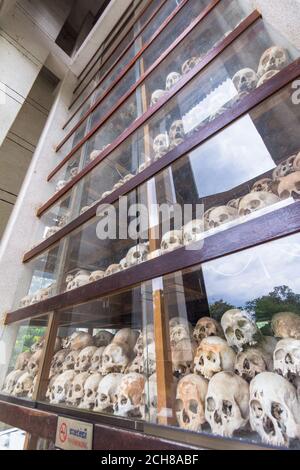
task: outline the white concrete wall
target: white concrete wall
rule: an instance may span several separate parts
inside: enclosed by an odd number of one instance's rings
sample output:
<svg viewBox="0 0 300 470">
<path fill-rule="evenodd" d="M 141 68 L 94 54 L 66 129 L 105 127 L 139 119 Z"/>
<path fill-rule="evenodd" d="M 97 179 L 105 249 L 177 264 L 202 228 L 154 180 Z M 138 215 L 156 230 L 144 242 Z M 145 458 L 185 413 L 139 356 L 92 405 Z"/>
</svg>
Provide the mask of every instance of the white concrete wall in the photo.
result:
<svg viewBox="0 0 300 470">
<path fill-rule="evenodd" d="M 48 0 L 41 2 L 37 0 L 19 0 L 13 9 L 0 18 L 0 84 L 3 92 L 2 101 L 0 105 L 0 146 L 23 104 L 48 56 L 52 44 L 57 37 L 69 13 L 73 0 L 66 0 L 67 3 L 56 0 Z"/>
</svg>

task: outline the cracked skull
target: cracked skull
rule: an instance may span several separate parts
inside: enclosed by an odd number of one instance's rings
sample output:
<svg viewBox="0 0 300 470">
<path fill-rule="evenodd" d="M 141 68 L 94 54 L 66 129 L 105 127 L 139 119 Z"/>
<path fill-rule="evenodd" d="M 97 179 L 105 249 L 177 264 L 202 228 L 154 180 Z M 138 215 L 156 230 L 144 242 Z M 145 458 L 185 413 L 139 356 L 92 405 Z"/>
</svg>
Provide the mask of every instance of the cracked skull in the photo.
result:
<svg viewBox="0 0 300 470">
<path fill-rule="evenodd" d="M 76 375 L 74 371 L 68 370 L 57 376 L 51 388 L 50 399 L 50 403 L 57 404 L 65 402 L 67 399 L 72 382 Z"/>
<path fill-rule="evenodd" d="M 176 408 L 176 415 L 178 423 L 181 428 L 196 432 L 201 431 L 202 427 L 206 420 L 205 417 L 205 402 L 208 386 L 207 380 L 195 374 L 188 374 L 179 381 L 177 388 L 175 410 Z"/>
<path fill-rule="evenodd" d="M 166 93 L 166 91 L 161 89 L 157 89 L 159 90 L 156 90 L 152 93 L 151 98 L 150 106 L 154 106 Z"/>
<path fill-rule="evenodd" d="M 220 372 L 211 379 L 208 385 L 208 389 L 206 398 L 205 415 L 206 419 L 210 425 L 213 433 L 219 435 L 226 437 L 232 437 L 235 432 L 245 427 L 248 422 L 249 416 L 249 386 L 247 382 L 240 377 L 230 372 Z"/>
<path fill-rule="evenodd" d="M 63 360 L 63 364 L 62 369 L 64 371 L 69 370 L 73 370 L 75 367 L 76 362 L 77 362 L 80 351 L 73 351 L 71 350 Z"/>
<path fill-rule="evenodd" d="M 110 373 L 124 373 L 126 369 L 130 362 L 131 357 L 129 348 L 126 344 L 120 345 L 122 344 L 112 343 L 106 347 L 103 353 L 102 358 L 102 375 L 106 375 Z"/>
<path fill-rule="evenodd" d="M 247 312 L 237 309 L 233 309 L 224 313 L 221 320 L 221 325 L 225 334 L 226 339 L 229 345 L 235 348 L 239 352 L 243 350 L 247 345 L 252 346 L 257 344 L 262 338 L 261 334 L 255 323 L 249 316 Z"/>
<path fill-rule="evenodd" d="M 240 376 L 245 380 L 250 383 L 253 378 L 260 373 L 273 369 L 273 365 L 272 356 L 267 354 L 264 350 L 258 347 L 253 347 L 241 352 L 237 355 L 235 365 L 235 373 Z"/>
<path fill-rule="evenodd" d="M 88 346 L 92 346 L 93 344 L 93 340 L 92 336 L 88 333 L 80 331 L 77 331 L 73 333 L 68 337 L 63 339 L 62 341 L 62 345 L 63 349 L 68 349 L 77 351 L 82 349 Z"/>
<path fill-rule="evenodd" d="M 225 340 L 219 337 L 211 336 L 203 339 L 197 349 L 194 360 L 194 372 L 200 374 L 209 380 L 217 373 L 223 371 L 233 371 L 236 357 L 235 353 Z"/>
<path fill-rule="evenodd" d="M 92 357 L 91 362 L 90 372 L 101 372 L 102 370 L 102 357 L 106 346 L 102 346 L 97 349 L 96 350 Z"/>
<path fill-rule="evenodd" d="M 219 207 L 213 208 L 210 212 L 208 216 L 208 225 L 210 229 L 218 227 L 233 220 L 237 218 L 237 212 L 233 207 L 225 206 L 221 206 Z"/>
<path fill-rule="evenodd" d="M 13 395 L 17 396 L 18 397 L 26 397 L 30 391 L 34 380 L 32 376 L 27 372 L 24 372 L 19 378 L 17 382 L 13 391 Z"/>
<path fill-rule="evenodd" d="M 268 178 L 263 178 L 265 179 L 258 180 L 253 186 L 251 192 L 266 192 L 273 193 L 274 183 L 272 179 Z"/>
<path fill-rule="evenodd" d="M 113 340 L 114 336 L 113 334 L 106 330 L 101 330 L 97 332 L 97 333 L 93 338 L 94 345 L 98 347 L 107 346 Z"/>
<path fill-rule="evenodd" d="M 56 375 L 60 374 L 63 370 L 63 368 L 64 362 L 70 351 L 65 349 L 58 351 L 53 357 L 51 362 L 50 373 L 50 378 L 55 375 Z"/>
<path fill-rule="evenodd" d="M 261 57 L 258 69 L 258 76 L 261 77 L 271 70 L 282 70 L 289 62 L 288 52 L 283 47 L 273 46 L 265 51 Z"/>
<path fill-rule="evenodd" d="M 121 345 L 125 345 L 130 349 L 128 350 L 133 351 L 135 345 L 139 335 L 139 332 L 130 328 L 123 328 L 116 333 L 113 339 L 113 343 L 119 344 Z"/>
<path fill-rule="evenodd" d="M 117 400 L 114 405 L 114 413 L 119 416 L 133 418 L 141 418 L 144 414 L 141 409 L 144 392 L 145 380 L 144 376 L 140 374 L 135 373 L 131 373 L 124 376 L 121 381 L 118 387 L 117 392 Z"/>
<path fill-rule="evenodd" d="M 238 92 L 245 92 L 245 91 L 249 92 L 256 88 L 258 80 L 258 78 L 256 72 L 250 68 L 244 68 L 236 73 L 233 78 L 233 82 Z"/>
<path fill-rule="evenodd" d="M 289 446 L 290 439 L 300 438 L 300 407 L 295 387 L 284 378 L 272 372 L 263 372 L 254 378 L 250 385 L 250 422 L 252 429 L 258 433 L 264 443 L 277 446 Z"/>
</svg>

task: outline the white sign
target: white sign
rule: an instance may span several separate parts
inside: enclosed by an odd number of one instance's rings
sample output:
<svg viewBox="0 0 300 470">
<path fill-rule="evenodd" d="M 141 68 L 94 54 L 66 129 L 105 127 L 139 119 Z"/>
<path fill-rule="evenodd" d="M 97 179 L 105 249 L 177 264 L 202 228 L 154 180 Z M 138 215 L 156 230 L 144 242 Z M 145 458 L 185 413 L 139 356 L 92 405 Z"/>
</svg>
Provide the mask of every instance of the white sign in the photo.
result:
<svg viewBox="0 0 300 470">
<path fill-rule="evenodd" d="M 55 446 L 60 449 L 65 450 L 92 450 L 93 436 L 93 426 L 92 424 L 74 420 L 66 418 L 59 417 L 58 420 L 56 436 Z"/>
</svg>

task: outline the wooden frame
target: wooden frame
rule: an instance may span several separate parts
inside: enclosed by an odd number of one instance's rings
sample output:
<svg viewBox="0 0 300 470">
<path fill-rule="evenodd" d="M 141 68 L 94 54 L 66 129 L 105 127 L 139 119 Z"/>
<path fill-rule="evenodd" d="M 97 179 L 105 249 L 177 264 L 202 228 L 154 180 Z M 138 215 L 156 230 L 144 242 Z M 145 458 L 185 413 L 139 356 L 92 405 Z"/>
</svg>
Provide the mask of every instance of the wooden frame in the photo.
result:
<svg viewBox="0 0 300 470">
<path fill-rule="evenodd" d="M 126 66 L 119 76 L 117 77 L 115 81 L 119 81 L 123 76 L 123 71 L 125 74 L 138 59 L 141 55 L 152 43 L 168 24 L 181 10 L 187 2 L 189 0 L 182 0 L 178 6 L 166 20 L 162 24 L 153 35 L 150 39 L 147 44 L 145 44 L 130 62 Z M 88 100 L 92 95 L 95 91 L 112 71 L 116 64 L 122 57 L 122 55 L 109 69 L 103 76 L 98 83 L 90 93 L 84 100 L 78 108 L 70 119 L 72 120 L 75 115 Z M 129 48 L 133 44 L 130 44 L 128 48 L 125 49 L 125 54 Z M 74 103 L 70 106 L 72 107 Z"/>
<path fill-rule="evenodd" d="M 89 209 L 64 227 L 59 231 L 29 251 L 24 256 L 23 261 L 27 262 L 54 244 L 68 234 L 92 218 L 96 216 L 97 208 L 102 204 L 110 204 L 118 200 L 119 197 L 128 193 L 142 184 L 159 172 L 186 154 L 224 128 L 232 123 L 243 115 L 247 113 L 277 92 L 300 75 L 300 59 L 297 60 L 275 76 L 268 82 L 263 85 L 247 96 L 233 108 L 219 117 L 209 124 L 201 129 L 183 143 L 165 155 L 142 172 L 138 174 L 128 182 L 105 198 L 96 203 Z M 40 209 L 37 215 L 41 216 L 50 206 L 56 202 L 56 200 Z"/>
<path fill-rule="evenodd" d="M 139 433 L 134 429 L 128 429 L 117 426 L 113 418 L 106 417 L 103 415 L 98 415 L 96 422 L 91 413 L 80 412 L 75 415 L 75 419 L 80 419 L 94 424 L 94 431 L 93 450 L 190 450 L 195 449 L 238 450 L 272 450 L 273 448 L 252 443 L 243 442 L 234 439 L 230 440 L 202 434 L 189 433 L 189 438 L 193 444 L 186 443 L 186 432 L 179 429 L 170 429 L 145 423 L 137 422 Z M 35 404 L 35 408 L 27 408 L 16 403 L 9 403 L 6 398 L 0 395 L 0 412 L 1 420 L 7 424 L 26 431 L 34 436 L 50 440 L 55 442 L 57 423 L 58 417 L 62 416 L 74 418 L 73 410 L 65 408 L 60 411 L 55 407 L 48 407 L 47 411 L 44 410 L 44 405 L 37 402 Z"/>
<path fill-rule="evenodd" d="M 97 61 L 90 67 L 89 67 L 92 63 L 96 57 L 99 52 L 101 56 L 96 60 L 98 60 L 108 52 L 110 48 L 113 44 L 119 31 L 118 29 L 122 22 L 124 16 L 126 17 L 131 9 L 134 15 L 134 10 L 139 7 L 143 0 L 140 0 L 139 4 L 134 8 L 134 0 L 133 0 L 128 7 L 122 17 L 116 25 L 113 30 L 103 42 L 91 58 L 83 69 L 78 76 L 78 86 L 74 89 L 73 94 L 75 94 L 77 88 L 84 81 L 91 71 L 95 66 Z M 128 29 L 121 38 L 119 38 L 118 42 L 112 50 L 111 55 L 118 46 L 119 46 L 126 35 L 134 25 L 139 18 L 140 14 L 135 18 L 130 19 L 128 17 L 125 21 L 125 25 Z M 107 45 L 104 48 L 102 52 L 101 50 L 102 46 L 108 41 Z M 144 8 L 146 9 L 148 6 L 147 2 Z M 97 70 L 100 71 L 103 64 L 101 63 L 100 69 Z"/>
<path fill-rule="evenodd" d="M 95 167 L 101 161 L 109 155 L 129 137 L 144 124 L 167 103 L 173 98 L 209 64 L 215 58 L 224 50 L 252 24 L 261 16 L 256 10 L 249 16 L 230 34 L 218 45 L 196 66 L 181 80 L 175 85 L 171 93 L 167 94 L 155 105 L 149 109 L 141 116 L 111 144 L 99 154 L 97 158 L 90 163 L 81 171 L 61 190 L 56 193 L 43 205 L 38 209 L 37 214 L 39 216 L 44 212 L 77 183 L 81 179 Z M 73 155 L 73 151 L 47 176 L 49 181 L 59 170 Z M 80 142 L 73 150 L 77 151 L 84 142 Z M 90 134 L 83 139 L 91 138 Z M 94 133 L 97 131 L 94 128 Z"/>
<path fill-rule="evenodd" d="M 136 266 L 71 291 L 57 295 L 39 303 L 7 313 L 4 324 L 9 324 L 56 310 L 75 305 L 81 304 L 131 287 L 137 284 L 200 264 L 227 255 L 268 242 L 298 232 L 300 227 L 300 203 L 296 202 L 290 206 L 282 208 L 258 218 L 235 226 L 226 231 L 226 239 L 223 231 L 205 239 L 204 245 L 201 250 L 185 250 L 184 247 L 140 264 Z"/>
<path fill-rule="evenodd" d="M 163 61 L 188 35 L 210 12 L 221 0 L 213 0 L 210 5 L 201 12 L 201 13 L 189 26 L 166 50 L 141 76 L 124 95 L 120 98 L 107 115 L 102 118 L 99 122 L 100 126 L 125 102 L 146 79 Z M 125 70 L 119 80 L 114 82 L 104 93 L 91 107 L 88 111 L 76 124 L 59 144 L 56 149 L 58 152 L 74 133 L 90 115 L 104 100 L 111 92 L 126 74 L 129 70 Z"/>
</svg>

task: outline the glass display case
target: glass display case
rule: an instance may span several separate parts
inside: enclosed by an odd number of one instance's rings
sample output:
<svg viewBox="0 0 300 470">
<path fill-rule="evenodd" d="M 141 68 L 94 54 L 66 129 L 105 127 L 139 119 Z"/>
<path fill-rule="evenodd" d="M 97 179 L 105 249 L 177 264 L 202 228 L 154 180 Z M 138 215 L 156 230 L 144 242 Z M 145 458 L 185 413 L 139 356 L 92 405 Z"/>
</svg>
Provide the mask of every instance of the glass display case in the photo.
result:
<svg viewBox="0 0 300 470">
<path fill-rule="evenodd" d="M 295 93 L 300 75 L 299 50 L 289 36 L 276 29 L 246 1 L 158 1 L 143 4 L 121 39 L 113 41 L 108 53 L 101 58 L 101 68 L 93 64 L 76 86 L 75 99 L 80 109 L 65 128 L 66 144 L 62 146 L 61 157 L 78 144 L 78 150 L 52 171 L 49 181 L 55 195 L 38 210 L 39 224 L 25 256 L 23 273 L 17 273 L 14 305 L 0 326 L 0 350 L 6 359 L 0 362 L 0 406 L 7 404 L 45 413 L 49 417 L 50 435 L 25 427 L 30 448 L 52 450 L 58 415 L 125 432 L 134 440 L 138 432 L 155 440 L 157 447 L 172 435 L 172 445 L 202 448 L 271 448 L 300 449 L 300 288 L 297 269 L 300 253 L 300 186 L 299 93 Z M 100 84 L 91 92 L 95 76 Z"/>
</svg>

